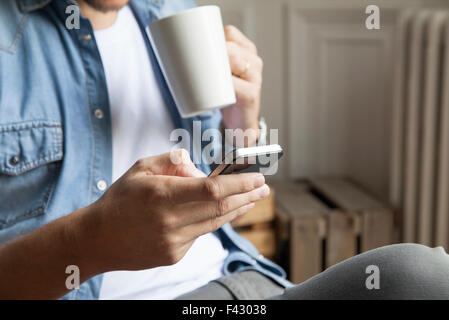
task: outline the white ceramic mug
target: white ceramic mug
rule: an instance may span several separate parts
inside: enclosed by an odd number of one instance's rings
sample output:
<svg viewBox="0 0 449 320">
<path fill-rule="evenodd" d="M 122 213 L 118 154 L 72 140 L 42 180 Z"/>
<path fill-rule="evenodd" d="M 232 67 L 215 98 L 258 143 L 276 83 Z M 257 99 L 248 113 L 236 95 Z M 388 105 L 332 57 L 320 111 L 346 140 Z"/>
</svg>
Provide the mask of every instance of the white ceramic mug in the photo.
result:
<svg viewBox="0 0 449 320">
<path fill-rule="evenodd" d="M 225 38 L 220 10 L 218 6 L 202 6 L 191 9 L 157 20 L 150 24 L 149 29 L 150 37 L 158 59 L 178 109 L 182 117 L 187 118 L 214 109 L 228 106 L 234 104 L 236 100 L 231 71 L 228 58 Z"/>
</svg>

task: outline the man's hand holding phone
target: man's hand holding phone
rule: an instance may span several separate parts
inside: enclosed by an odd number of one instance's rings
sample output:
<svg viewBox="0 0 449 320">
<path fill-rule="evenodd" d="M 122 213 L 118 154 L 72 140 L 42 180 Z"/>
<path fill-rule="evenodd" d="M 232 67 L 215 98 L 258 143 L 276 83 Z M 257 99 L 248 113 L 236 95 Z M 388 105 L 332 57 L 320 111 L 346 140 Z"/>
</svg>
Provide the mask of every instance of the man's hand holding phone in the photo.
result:
<svg viewBox="0 0 449 320">
<path fill-rule="evenodd" d="M 207 177 L 193 165 L 186 150 L 177 150 L 175 155 L 180 161 L 173 162 L 173 152 L 140 160 L 125 174 L 111 186 L 104 196 L 79 215 L 81 227 L 73 230 L 82 230 L 78 233 L 72 233 L 71 237 L 80 243 L 89 238 L 90 247 L 79 246 L 87 251 L 79 254 L 96 263 L 101 272 L 116 270 L 136 270 L 173 264 L 180 260 L 198 237 L 215 230 L 250 210 L 257 201 L 269 196 L 269 190 L 261 173 L 250 173 Z"/>
</svg>

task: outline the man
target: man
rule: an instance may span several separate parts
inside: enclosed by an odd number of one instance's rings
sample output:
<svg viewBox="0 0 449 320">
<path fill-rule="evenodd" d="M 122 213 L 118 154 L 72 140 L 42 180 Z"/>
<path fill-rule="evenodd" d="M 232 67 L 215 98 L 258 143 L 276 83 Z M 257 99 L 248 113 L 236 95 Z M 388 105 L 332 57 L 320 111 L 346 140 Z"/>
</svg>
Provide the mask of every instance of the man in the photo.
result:
<svg viewBox="0 0 449 320">
<path fill-rule="evenodd" d="M 249 210 L 255 202 L 267 196 L 269 191 L 261 174 L 242 174 L 206 178 L 210 168 L 202 163 L 197 169 L 183 150 L 169 154 L 171 129 L 182 128 L 192 131 L 193 120 L 201 121 L 202 128 L 252 129 L 254 134 L 246 140 L 247 145 L 253 145 L 258 138 L 262 62 L 253 44 L 235 28 L 228 26 L 225 30 L 237 99 L 236 105 L 189 119 L 181 119 L 159 68 L 145 28 L 152 20 L 192 7 L 192 1 L 96 0 L 78 0 L 82 15 L 79 28 L 69 29 L 65 25 L 67 7 L 74 4 L 64 0 L 8 0 L 0 3 L 0 241 L 4 243 L 0 248 L 0 298 L 75 298 L 82 299 L 211 298 L 236 299 L 273 297 L 283 299 L 320 298 L 449 298 L 449 259 L 441 248 L 433 249 L 416 245 L 391 246 L 372 251 L 343 262 L 301 285 L 294 286 L 286 280 L 283 270 L 260 255 L 253 246 L 235 233 L 228 223 Z M 365 269 L 369 265 L 378 265 L 385 285 L 381 290 L 367 290 Z M 74 265 L 80 272 L 81 288 L 72 292 L 66 284 L 66 267 Z"/>
</svg>

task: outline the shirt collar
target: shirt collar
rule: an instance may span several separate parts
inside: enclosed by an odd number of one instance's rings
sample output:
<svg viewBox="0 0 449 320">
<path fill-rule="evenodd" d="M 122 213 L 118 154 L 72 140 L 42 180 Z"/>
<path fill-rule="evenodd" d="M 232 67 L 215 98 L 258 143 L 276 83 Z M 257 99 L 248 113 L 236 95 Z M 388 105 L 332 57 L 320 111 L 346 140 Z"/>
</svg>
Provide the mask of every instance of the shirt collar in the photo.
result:
<svg viewBox="0 0 449 320">
<path fill-rule="evenodd" d="M 49 4 L 53 0 L 15 0 L 18 4 L 19 10 L 24 13 L 28 13 L 42 8 Z M 160 7 L 164 4 L 164 0 L 142 1 L 135 0 L 130 2 L 133 3 L 140 9 L 145 9 L 145 11 L 150 7 Z M 75 0 L 66 0 L 66 2 L 70 2 L 72 4 L 76 4 Z"/>
<path fill-rule="evenodd" d="M 16 0 L 20 11 L 24 13 L 28 13 L 38 9 L 40 9 L 44 7 L 49 4 L 52 0 Z"/>
</svg>

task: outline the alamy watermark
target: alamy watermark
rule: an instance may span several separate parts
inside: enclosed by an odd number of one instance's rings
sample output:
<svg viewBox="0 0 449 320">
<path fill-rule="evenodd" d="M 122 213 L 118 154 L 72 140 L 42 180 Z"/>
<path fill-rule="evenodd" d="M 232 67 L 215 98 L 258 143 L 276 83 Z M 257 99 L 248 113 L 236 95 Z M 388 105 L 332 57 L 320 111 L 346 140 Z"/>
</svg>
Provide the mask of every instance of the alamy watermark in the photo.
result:
<svg viewBox="0 0 449 320">
<path fill-rule="evenodd" d="M 75 29 L 80 29 L 80 7 L 76 5 L 68 5 L 66 8 L 65 13 L 69 15 L 66 19 L 65 24 L 66 28 L 70 30 Z"/>
<path fill-rule="evenodd" d="M 192 131 L 180 128 L 173 130 L 170 135 L 170 141 L 175 143 L 171 150 L 170 157 L 171 161 L 176 165 L 180 164 L 183 160 L 175 151 L 181 149 L 192 150 L 192 162 L 195 164 L 218 165 L 222 163 L 230 164 L 235 160 L 231 157 L 224 157 L 237 148 L 244 147 L 246 142 L 257 136 L 260 130 L 248 129 L 244 130 L 240 129 L 226 129 L 222 130 L 214 128 L 210 128 L 202 131 L 202 121 L 192 121 Z M 278 154 L 264 154 L 257 157 L 246 158 L 241 158 L 237 159 L 236 164 L 258 164 L 260 172 L 266 175 L 272 175 L 276 173 L 278 168 Z M 270 129 L 268 137 L 270 144 L 278 144 L 278 129 Z M 254 146 L 259 146 L 262 142 L 258 141 Z"/>
<path fill-rule="evenodd" d="M 378 30 L 381 28 L 380 23 L 380 10 L 378 6 L 376 5 L 368 5 L 365 10 L 365 13 L 370 15 L 366 18 L 365 23 L 365 25 L 368 30 Z"/>
<path fill-rule="evenodd" d="M 368 5 L 365 9 L 365 14 L 369 14 L 365 21 L 365 25 L 368 30 L 378 30 L 381 28 L 380 23 L 380 10 L 379 6 L 375 5 Z M 80 29 L 80 18 L 81 14 L 79 5 L 72 4 L 67 6 L 65 12 L 68 15 L 66 19 L 65 24 L 66 28 L 70 30 L 75 29 Z"/>
<path fill-rule="evenodd" d="M 78 266 L 76 265 L 68 265 L 66 268 L 65 273 L 70 275 L 66 278 L 65 285 L 68 290 L 78 290 L 80 287 L 80 270 Z"/>
<path fill-rule="evenodd" d="M 368 290 L 371 290 L 376 289 L 376 290 L 380 289 L 380 270 L 378 266 L 376 265 L 370 265 L 366 267 L 365 272 L 367 274 L 369 274 L 365 282 L 365 285 Z"/>
</svg>

